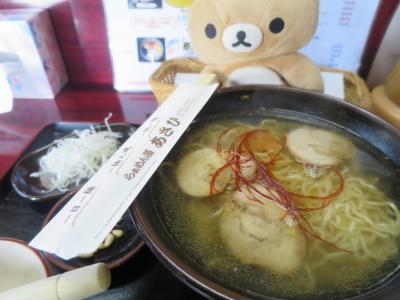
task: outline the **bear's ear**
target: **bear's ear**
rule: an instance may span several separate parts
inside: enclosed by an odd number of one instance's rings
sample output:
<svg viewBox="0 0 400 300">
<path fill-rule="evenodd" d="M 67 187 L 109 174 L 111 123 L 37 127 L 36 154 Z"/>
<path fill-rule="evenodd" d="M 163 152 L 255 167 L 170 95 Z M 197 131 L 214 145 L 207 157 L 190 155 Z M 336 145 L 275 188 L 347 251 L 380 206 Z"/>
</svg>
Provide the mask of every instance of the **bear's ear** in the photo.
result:
<svg viewBox="0 0 400 300">
<path fill-rule="evenodd" d="M 192 4 L 194 0 L 166 0 L 168 4 L 169 4 L 175 7 L 190 7 Z"/>
</svg>

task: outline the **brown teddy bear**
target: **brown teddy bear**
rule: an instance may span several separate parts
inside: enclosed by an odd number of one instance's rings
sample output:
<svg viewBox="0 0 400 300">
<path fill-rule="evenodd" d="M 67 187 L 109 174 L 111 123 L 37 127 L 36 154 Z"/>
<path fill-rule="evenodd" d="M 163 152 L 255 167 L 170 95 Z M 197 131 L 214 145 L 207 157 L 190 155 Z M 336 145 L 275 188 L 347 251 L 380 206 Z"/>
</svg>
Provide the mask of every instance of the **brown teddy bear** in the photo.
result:
<svg viewBox="0 0 400 300">
<path fill-rule="evenodd" d="M 248 84 L 272 84 L 287 85 L 310 90 L 320 91 L 324 90 L 323 82 L 319 68 L 308 58 L 297 51 L 307 44 L 313 36 L 317 28 L 319 12 L 319 0 L 194 0 L 191 9 L 189 19 L 189 32 L 193 46 L 201 61 L 208 65 L 203 72 L 215 72 L 224 86 L 234 86 Z"/>
</svg>

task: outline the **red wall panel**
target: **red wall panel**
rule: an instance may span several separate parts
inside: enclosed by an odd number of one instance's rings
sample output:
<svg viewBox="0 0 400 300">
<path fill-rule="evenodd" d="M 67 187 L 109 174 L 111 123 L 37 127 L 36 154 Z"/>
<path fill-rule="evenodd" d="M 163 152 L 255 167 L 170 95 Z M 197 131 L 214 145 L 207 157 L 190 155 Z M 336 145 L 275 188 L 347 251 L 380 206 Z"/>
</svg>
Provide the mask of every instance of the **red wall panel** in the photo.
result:
<svg viewBox="0 0 400 300">
<path fill-rule="evenodd" d="M 400 0 L 381 0 L 381 4 L 376 17 L 373 25 L 373 29 L 370 34 L 365 51 L 363 57 L 362 61 L 362 65 L 359 72 L 365 78 L 367 78 L 373 62 L 378 51 L 381 43 L 384 37 L 386 31 L 395 12 L 399 5 Z"/>
</svg>

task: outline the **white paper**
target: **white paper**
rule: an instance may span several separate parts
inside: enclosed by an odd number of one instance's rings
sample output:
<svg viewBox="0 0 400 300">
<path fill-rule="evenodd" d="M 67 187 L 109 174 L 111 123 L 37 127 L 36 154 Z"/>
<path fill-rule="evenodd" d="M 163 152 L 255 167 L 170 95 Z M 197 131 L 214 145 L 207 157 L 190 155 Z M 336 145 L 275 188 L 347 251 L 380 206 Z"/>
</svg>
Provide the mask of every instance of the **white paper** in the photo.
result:
<svg viewBox="0 0 400 300">
<path fill-rule="evenodd" d="M 185 83 L 189 83 L 193 84 L 197 82 L 200 78 L 200 73 L 177 73 L 175 77 L 174 83 L 177 85 L 179 85 Z"/>
<path fill-rule="evenodd" d="M 12 111 L 13 105 L 13 93 L 8 81 L 7 74 L 0 63 L 0 114 L 5 113 Z"/>
<path fill-rule="evenodd" d="M 89 253 L 95 251 L 135 199 L 139 193 L 178 140 L 217 88 L 218 84 L 207 86 L 180 86 L 164 104 L 159 107 L 156 111 L 83 187 L 30 243 L 32 247 L 55 254 L 64 259 L 70 259 L 82 253 Z"/>
<path fill-rule="evenodd" d="M 176 8 L 169 5 L 166 1 L 156 0 L 137 1 L 133 0 L 103 0 L 107 23 L 107 27 L 114 72 L 114 87 L 119 91 L 151 91 L 148 81 L 150 76 L 160 65 L 163 61 L 179 57 L 196 57 L 187 32 L 188 14 L 188 9 Z M 354 72 L 358 70 L 369 32 L 380 1 L 376 0 L 320 0 L 320 19 L 317 33 L 310 43 L 301 51 L 321 66 L 344 69 Z"/>
<path fill-rule="evenodd" d="M 380 0 L 320 0 L 320 18 L 317 33 L 313 39 L 301 52 L 307 55 L 316 63 L 322 66 L 347 70 L 353 72 L 357 72 L 360 66 L 362 56 Z"/>
<path fill-rule="evenodd" d="M 322 77 L 324 82 L 324 89 L 325 87 L 324 93 L 327 95 L 335 97 L 339 99 L 344 100 L 345 98 L 345 88 L 344 75 L 343 73 L 325 72 L 321 72 Z"/>
</svg>

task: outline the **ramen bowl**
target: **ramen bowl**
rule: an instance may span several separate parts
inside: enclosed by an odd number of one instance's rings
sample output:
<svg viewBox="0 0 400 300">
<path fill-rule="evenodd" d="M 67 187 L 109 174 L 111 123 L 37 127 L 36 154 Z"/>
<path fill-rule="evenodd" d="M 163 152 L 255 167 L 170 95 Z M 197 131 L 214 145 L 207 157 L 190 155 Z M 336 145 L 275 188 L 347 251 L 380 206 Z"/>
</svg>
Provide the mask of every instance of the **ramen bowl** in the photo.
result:
<svg viewBox="0 0 400 300">
<path fill-rule="evenodd" d="M 261 119 L 277 119 L 308 126 L 315 126 L 338 131 L 353 141 L 357 148 L 375 158 L 379 165 L 373 164 L 373 168 L 384 168 L 380 175 L 381 181 L 389 186 L 387 192 L 396 207 L 400 204 L 395 201 L 400 193 L 400 188 L 396 181 L 400 174 L 400 135 L 399 131 L 370 113 L 348 103 L 316 93 L 284 87 L 266 87 L 245 87 L 221 90 L 213 96 L 166 159 L 167 162 L 180 159 L 182 144 L 206 124 L 227 120 L 245 120 L 249 123 L 254 123 Z M 259 266 L 252 269 L 252 280 L 240 280 L 241 276 L 246 276 L 248 269 L 232 268 L 230 273 L 220 271 L 228 267 L 217 260 L 209 262 L 203 258 L 203 250 L 207 248 L 195 243 L 188 247 L 180 230 L 171 229 L 169 223 L 174 222 L 172 215 L 164 208 L 163 204 L 167 198 L 161 188 L 163 184 L 159 171 L 152 178 L 131 208 L 139 230 L 144 241 L 159 259 L 182 281 L 207 298 L 236 299 L 395 299 L 400 291 L 400 278 L 398 274 L 398 259 L 391 261 L 390 266 L 359 288 L 354 288 L 344 291 L 329 290 L 314 292 L 297 292 L 297 286 L 290 287 L 290 292 L 269 288 L 272 283 L 261 274 Z M 346 251 L 351 255 L 349 261 L 356 257 L 355 252 L 336 247 L 336 251 Z M 248 283 L 252 281 L 261 281 L 262 288 L 256 287 Z M 213 243 L 211 236 L 208 242 L 207 237 L 203 240 L 209 244 Z M 389 247 L 383 243 L 377 249 Z M 200 252 L 195 254 L 192 250 L 197 248 Z M 285 261 L 284 256 L 276 258 Z M 271 252 L 277 250 L 270 246 Z M 326 247 L 335 246 L 331 243 Z M 397 225 L 394 230 L 400 230 Z M 320 236 L 313 236 L 322 240 Z M 265 255 L 271 254 L 266 251 Z M 214 268 L 209 267 L 214 264 Z"/>
</svg>

